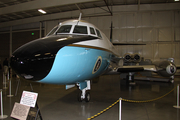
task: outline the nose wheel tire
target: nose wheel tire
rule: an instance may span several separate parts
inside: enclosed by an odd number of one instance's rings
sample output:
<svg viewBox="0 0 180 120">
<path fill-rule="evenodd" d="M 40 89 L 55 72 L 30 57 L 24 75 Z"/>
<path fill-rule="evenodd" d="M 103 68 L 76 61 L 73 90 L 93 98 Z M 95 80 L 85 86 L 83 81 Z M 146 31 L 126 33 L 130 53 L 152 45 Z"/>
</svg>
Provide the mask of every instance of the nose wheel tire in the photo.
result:
<svg viewBox="0 0 180 120">
<path fill-rule="evenodd" d="M 83 98 L 82 92 L 79 92 L 78 97 L 78 101 L 81 102 L 84 100 L 85 102 L 89 102 L 90 100 L 90 92 L 86 92 L 85 94 L 85 98 Z"/>
<path fill-rule="evenodd" d="M 79 92 L 77 97 L 79 102 L 82 102 L 83 100 L 81 96 L 82 94 L 82 92 Z"/>
<path fill-rule="evenodd" d="M 85 97 L 85 101 L 88 102 L 90 101 L 90 92 L 86 92 Z"/>
</svg>

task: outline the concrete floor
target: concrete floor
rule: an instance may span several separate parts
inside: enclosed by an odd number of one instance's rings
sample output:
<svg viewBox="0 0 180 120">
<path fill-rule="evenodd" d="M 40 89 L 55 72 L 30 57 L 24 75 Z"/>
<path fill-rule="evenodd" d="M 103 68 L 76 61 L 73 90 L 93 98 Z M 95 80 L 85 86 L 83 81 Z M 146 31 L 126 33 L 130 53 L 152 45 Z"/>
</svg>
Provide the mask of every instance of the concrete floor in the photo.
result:
<svg viewBox="0 0 180 120">
<path fill-rule="evenodd" d="M 136 81 L 136 85 L 132 86 L 126 85 L 126 82 L 124 80 L 120 80 L 119 75 L 105 75 L 100 77 L 98 82 L 93 82 L 91 88 L 92 86 L 91 95 L 91 99 L 89 103 L 83 102 L 78 102 L 77 97 L 78 91 L 76 87 L 69 90 L 65 90 L 65 85 L 52 85 L 36 83 L 31 83 L 33 87 L 34 92 L 38 92 L 38 98 L 37 103 L 38 103 L 43 120 L 86 120 L 90 117 L 98 113 L 112 104 L 116 101 L 121 97 L 125 99 L 138 100 L 148 100 L 160 97 L 170 91 L 180 83 L 180 77 L 175 75 L 175 82 L 173 83 L 160 82 L 140 81 Z M 122 101 L 122 120 L 180 120 L 180 109 L 173 108 L 173 105 L 176 105 L 176 88 L 172 93 L 156 101 L 144 103 L 131 103 Z M 4 120 L 10 120 L 14 119 L 10 117 L 11 112 L 15 102 L 20 102 L 21 95 L 23 90 L 31 91 L 30 82 L 21 79 L 17 96 L 7 97 L 9 94 L 9 89 L 3 89 L 4 84 L 0 84 L 0 88 L 4 90 L 3 91 L 3 102 L 4 114 L 9 116 Z M 119 120 L 119 103 L 106 112 L 95 118 L 93 120 Z M 15 95 L 17 84 L 17 80 L 13 77 L 12 84 L 12 94 Z M 0 82 L 2 83 L 2 70 L 0 73 Z"/>
</svg>

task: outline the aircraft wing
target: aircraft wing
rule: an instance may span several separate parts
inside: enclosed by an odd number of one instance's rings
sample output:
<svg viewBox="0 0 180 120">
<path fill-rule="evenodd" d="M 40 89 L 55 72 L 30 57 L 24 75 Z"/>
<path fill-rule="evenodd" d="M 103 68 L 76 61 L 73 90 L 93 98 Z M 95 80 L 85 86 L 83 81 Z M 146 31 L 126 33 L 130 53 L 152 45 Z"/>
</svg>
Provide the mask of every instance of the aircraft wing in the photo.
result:
<svg viewBox="0 0 180 120">
<path fill-rule="evenodd" d="M 132 65 L 128 66 L 121 66 L 117 67 L 116 72 L 120 73 L 124 73 L 135 72 L 148 71 L 155 72 L 164 77 L 169 77 L 175 74 L 177 69 L 179 68 L 177 67 L 176 67 L 174 63 L 167 61 L 159 61 L 157 62 L 153 62 L 153 64 L 151 65 L 138 65 L 130 66 Z"/>
<path fill-rule="evenodd" d="M 139 66 L 135 65 L 137 66 L 125 66 L 119 67 L 117 68 L 117 72 L 123 73 L 132 72 L 148 71 L 157 72 L 156 66 L 154 65 L 137 65 Z"/>
</svg>

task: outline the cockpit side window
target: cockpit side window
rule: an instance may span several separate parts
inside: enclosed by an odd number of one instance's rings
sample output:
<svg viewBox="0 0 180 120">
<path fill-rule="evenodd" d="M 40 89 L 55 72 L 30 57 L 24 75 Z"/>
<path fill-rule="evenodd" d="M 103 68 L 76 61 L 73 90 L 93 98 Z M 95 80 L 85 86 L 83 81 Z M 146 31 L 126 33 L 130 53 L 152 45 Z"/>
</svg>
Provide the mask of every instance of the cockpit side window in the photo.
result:
<svg viewBox="0 0 180 120">
<path fill-rule="evenodd" d="M 98 37 L 102 38 L 102 37 L 99 30 L 96 29 L 96 30 Z"/>
<path fill-rule="evenodd" d="M 82 26 L 76 25 L 74 28 L 73 33 L 86 34 L 87 34 L 87 26 Z"/>
<path fill-rule="evenodd" d="M 60 33 L 69 33 L 71 29 L 72 25 L 65 25 L 61 26 L 57 32 L 57 34 Z"/>
<path fill-rule="evenodd" d="M 90 27 L 90 33 L 94 35 L 96 35 L 95 32 L 94 28 Z"/>
<path fill-rule="evenodd" d="M 58 28 L 58 26 L 56 26 L 46 35 L 48 36 L 52 35 Z"/>
</svg>

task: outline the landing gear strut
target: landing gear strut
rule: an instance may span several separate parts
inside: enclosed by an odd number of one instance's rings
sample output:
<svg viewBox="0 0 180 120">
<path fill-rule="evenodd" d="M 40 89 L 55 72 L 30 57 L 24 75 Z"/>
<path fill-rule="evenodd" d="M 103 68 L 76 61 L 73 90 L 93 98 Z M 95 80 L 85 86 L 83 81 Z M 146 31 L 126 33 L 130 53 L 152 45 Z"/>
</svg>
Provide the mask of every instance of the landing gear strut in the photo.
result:
<svg viewBox="0 0 180 120">
<path fill-rule="evenodd" d="M 130 85 L 135 85 L 134 78 L 134 73 L 133 72 L 129 72 L 127 76 L 126 77 L 127 82 L 128 81 Z"/>
<path fill-rule="evenodd" d="M 90 81 L 87 81 L 79 83 L 77 85 L 81 91 L 79 92 L 78 97 L 78 101 L 81 102 L 84 100 L 87 102 L 91 101 L 90 100 L 90 92 L 87 90 L 90 90 Z"/>
</svg>

